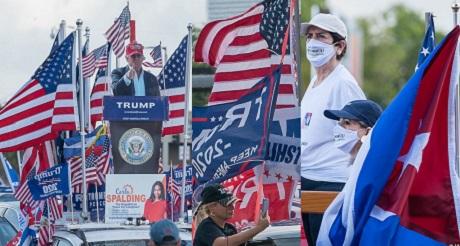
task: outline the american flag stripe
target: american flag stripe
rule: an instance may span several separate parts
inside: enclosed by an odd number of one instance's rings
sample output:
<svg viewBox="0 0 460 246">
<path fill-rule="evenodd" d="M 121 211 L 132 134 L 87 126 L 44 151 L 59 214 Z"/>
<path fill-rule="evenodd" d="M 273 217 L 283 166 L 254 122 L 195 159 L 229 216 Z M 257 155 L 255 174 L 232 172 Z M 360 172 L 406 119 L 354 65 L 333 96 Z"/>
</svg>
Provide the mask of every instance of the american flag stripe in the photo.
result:
<svg viewBox="0 0 460 246">
<path fill-rule="evenodd" d="M 195 62 L 204 62 L 217 67 L 214 79 L 214 85 L 209 98 L 209 105 L 221 104 L 235 101 L 241 97 L 251 87 L 272 71 L 272 69 L 280 63 L 281 56 L 272 54 L 268 49 L 268 45 L 260 33 L 260 24 L 264 7 L 262 4 L 258 4 L 241 15 L 208 23 L 202 30 L 196 44 L 195 51 Z M 293 107 L 298 104 L 296 95 L 295 86 L 296 82 L 292 73 L 291 64 L 292 62 L 291 55 L 287 54 L 284 59 L 277 103 L 277 109 L 282 108 Z"/>
<path fill-rule="evenodd" d="M 117 57 L 122 57 L 124 50 L 124 46 L 125 40 L 129 38 L 129 34 L 130 28 L 129 29 L 130 12 L 128 6 L 126 6 L 120 15 L 114 23 L 105 34 L 107 40 L 111 43 L 113 51 Z"/>
<path fill-rule="evenodd" d="M 96 140 L 96 136 L 95 133 L 91 133 L 95 135 L 90 137 L 86 140 L 88 145 L 86 152 L 86 184 L 95 183 L 99 185 L 102 184 L 105 179 L 105 174 L 109 173 L 110 169 L 110 141 L 107 135 L 101 135 L 100 138 L 102 138 L 102 145 L 96 141 L 101 141 L 101 139 Z M 70 166 L 71 176 L 71 182 L 72 188 L 74 192 L 81 192 L 82 188 L 83 181 L 81 166 L 82 164 L 80 155 L 67 159 Z M 78 148 L 78 146 L 82 144 L 78 142 L 73 145 L 66 147 L 69 148 Z M 94 130 L 97 132 L 98 130 Z"/>
<path fill-rule="evenodd" d="M 103 97 L 107 95 L 107 96 L 112 95 L 111 80 L 110 76 L 106 76 L 105 73 L 106 70 L 101 70 L 96 77 L 96 80 L 93 87 L 90 99 L 90 108 L 91 122 L 94 126 L 97 121 L 102 121 L 103 105 Z"/>
<path fill-rule="evenodd" d="M 30 82 L 29 90 L 25 91 L 18 98 L 11 101 L 12 103 L 0 111 L 0 151 L 8 151 L 17 148 L 19 149 L 28 147 L 46 140 L 54 138 L 55 134 L 52 134 L 53 129 L 71 130 L 76 128 L 75 121 L 75 114 L 76 110 L 73 100 L 73 90 L 71 86 L 63 85 L 57 88 L 63 92 L 46 94 L 42 88 L 35 90 L 40 86 L 35 79 Z M 69 90 L 66 94 L 65 90 Z"/>
<path fill-rule="evenodd" d="M 178 47 L 166 63 L 159 76 L 159 81 L 161 90 L 160 92 L 162 96 L 167 96 L 169 104 L 169 119 L 163 123 L 163 128 L 162 135 L 168 135 L 179 134 L 183 132 L 184 125 L 185 99 L 185 88 L 186 60 L 188 45 L 187 46 L 188 36 L 185 36 L 182 40 Z M 161 51 L 161 47 L 156 48 Z"/>
<path fill-rule="evenodd" d="M 99 47 L 92 51 L 86 56 L 83 57 L 82 62 L 82 68 L 83 76 L 84 78 L 88 78 L 92 76 L 96 70 L 96 68 L 106 68 L 108 63 L 108 55 L 107 57 L 108 49 L 108 45 L 106 44 Z"/>
<path fill-rule="evenodd" d="M 171 135 L 183 133 L 184 115 L 185 101 L 184 88 L 173 88 L 169 89 L 163 90 L 163 95 L 168 96 L 169 104 L 169 120 L 163 123 L 163 135 Z"/>
<path fill-rule="evenodd" d="M 147 67 L 156 68 L 162 68 L 163 66 L 163 64 L 161 60 L 159 61 L 153 62 L 149 62 L 147 61 L 143 62 L 143 66 Z"/>
<path fill-rule="evenodd" d="M 52 223 L 51 225 L 44 225 L 40 227 L 39 232 L 38 245 L 41 246 L 49 246 L 49 244 L 55 232 L 55 227 Z"/>
<path fill-rule="evenodd" d="M 25 150 L 23 155 L 23 159 L 20 168 L 20 182 L 23 183 L 27 178 L 30 173 L 36 164 L 38 160 L 37 148 L 33 147 L 30 147 Z"/>
<path fill-rule="evenodd" d="M 77 112 L 74 100 L 75 91 L 72 85 L 72 70 L 73 56 L 74 32 L 65 39 L 61 45 L 54 50 L 37 70 L 30 81 L 27 82 L 8 102 L 0 112 L 0 152 L 13 151 L 27 148 L 56 137 L 58 131 L 65 130 L 74 130 L 77 126 Z"/>
<path fill-rule="evenodd" d="M 96 60 L 93 54 L 89 54 L 88 56 L 82 58 L 82 68 L 83 76 L 84 78 L 88 78 L 92 76 L 93 75 L 95 70 L 95 66 Z"/>
</svg>

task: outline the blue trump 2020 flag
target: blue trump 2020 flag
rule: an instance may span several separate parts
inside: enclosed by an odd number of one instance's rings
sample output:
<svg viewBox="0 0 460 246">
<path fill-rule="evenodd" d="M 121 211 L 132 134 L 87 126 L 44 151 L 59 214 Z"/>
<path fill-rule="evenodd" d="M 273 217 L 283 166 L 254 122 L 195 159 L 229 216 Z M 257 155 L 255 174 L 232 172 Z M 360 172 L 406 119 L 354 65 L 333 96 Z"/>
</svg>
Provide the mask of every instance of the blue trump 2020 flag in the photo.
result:
<svg viewBox="0 0 460 246">
<path fill-rule="evenodd" d="M 247 94 L 235 102 L 205 107 L 193 107 L 193 123 L 192 162 L 195 176 L 199 183 L 214 182 L 219 182 L 232 177 L 259 164 L 264 160 L 266 155 L 270 124 L 275 107 L 280 76 L 280 70 L 278 67 L 274 72 L 257 83 L 249 90 Z"/>
<path fill-rule="evenodd" d="M 34 200 L 41 200 L 58 195 L 62 195 L 69 194 L 69 185 L 68 164 L 63 164 L 61 165 L 57 165 L 50 168 L 33 176 L 33 178 L 28 181 L 28 186 L 32 194 Z"/>
<path fill-rule="evenodd" d="M 456 169 L 455 126 L 455 97 L 459 74 L 459 56 L 458 43 L 460 26 L 450 32 L 410 79 L 402 90 L 384 112 L 360 150 L 353 165 L 352 173 L 343 190 L 328 208 L 324 216 L 317 243 L 321 245 L 434 245 L 455 244 L 460 242 L 460 183 Z"/>
</svg>

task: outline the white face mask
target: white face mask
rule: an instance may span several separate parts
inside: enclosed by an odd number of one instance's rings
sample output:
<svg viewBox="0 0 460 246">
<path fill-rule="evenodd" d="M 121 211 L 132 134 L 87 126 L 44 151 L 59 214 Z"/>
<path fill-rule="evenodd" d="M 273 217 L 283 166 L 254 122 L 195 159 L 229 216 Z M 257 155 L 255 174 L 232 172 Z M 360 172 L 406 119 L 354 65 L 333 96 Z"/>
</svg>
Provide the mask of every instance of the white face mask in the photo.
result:
<svg viewBox="0 0 460 246">
<path fill-rule="evenodd" d="M 349 130 L 344 128 L 337 124 L 334 128 L 333 132 L 334 136 L 334 140 L 335 146 L 344 152 L 350 154 L 353 148 L 359 140 L 357 131 Z"/>
<path fill-rule="evenodd" d="M 336 55 L 336 51 L 334 47 L 334 45 L 325 43 L 322 42 L 314 39 L 311 39 L 311 40 L 307 42 L 306 47 L 307 53 L 306 51 L 307 57 L 307 58 L 314 67 L 320 67 L 327 63 L 332 57 Z"/>
</svg>

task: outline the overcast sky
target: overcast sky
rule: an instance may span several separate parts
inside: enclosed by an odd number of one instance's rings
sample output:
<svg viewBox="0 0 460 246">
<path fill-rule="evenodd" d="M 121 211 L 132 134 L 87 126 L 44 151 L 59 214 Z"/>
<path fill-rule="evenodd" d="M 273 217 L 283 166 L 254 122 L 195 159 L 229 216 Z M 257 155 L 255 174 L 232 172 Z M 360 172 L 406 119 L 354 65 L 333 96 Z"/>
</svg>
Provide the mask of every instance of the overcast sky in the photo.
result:
<svg viewBox="0 0 460 246">
<path fill-rule="evenodd" d="M 118 16 L 126 5 L 126 0 L 48 0 L 44 1 L 32 0 L 2 0 L 2 12 L 0 19 L 2 26 L 0 33 L 1 44 L 0 49 L 0 103 L 4 103 L 32 76 L 34 71 L 44 60 L 49 53 L 53 41 L 50 37 L 52 28 L 58 28 L 62 19 L 66 20 L 69 26 L 75 26 L 75 22 L 80 17 L 83 21 L 83 27 L 89 26 L 91 30 L 90 49 L 95 48 L 105 43 L 104 33 Z M 146 46 L 158 45 L 160 41 L 167 47 L 169 56 L 187 33 L 187 24 L 190 22 L 197 26 L 203 26 L 207 20 L 206 0 L 136 0 L 130 2 L 130 8 L 132 19 L 136 20 L 136 34 L 138 40 Z M 67 33 L 73 31 L 68 28 Z"/>
<path fill-rule="evenodd" d="M 110 26 L 126 4 L 126 0 L 48 0 L 44 1 L 32 0 L 2 0 L 2 13 L 0 17 L 0 23 L 3 23 L 0 35 L 1 44 L 0 49 L 0 103 L 6 102 L 30 77 L 37 67 L 41 64 L 48 54 L 52 43 L 50 36 L 52 28 L 58 28 L 60 21 L 64 19 L 71 26 L 75 26 L 76 18 L 81 18 L 84 22 L 84 27 L 89 26 L 91 30 L 91 48 L 98 47 L 105 42 L 103 34 Z M 132 18 L 136 21 L 137 39 L 146 46 L 157 45 L 160 41 L 168 48 L 169 56 L 187 32 L 186 25 L 190 22 L 197 26 L 203 26 L 207 20 L 206 0 L 131 0 L 130 7 Z M 400 1 L 396 0 L 373 1 L 369 0 L 327 0 L 333 11 L 350 18 L 375 14 Z M 431 1 L 405 0 L 405 4 L 419 11 L 422 17 L 425 11 L 432 11 L 438 16 L 435 20 L 436 27 L 446 32 L 452 25 L 451 0 L 443 0 Z M 304 3 L 309 0 L 300 0 Z M 68 28 L 67 33 L 72 30 Z"/>
<path fill-rule="evenodd" d="M 433 12 L 436 17 L 434 20 L 436 28 L 445 32 L 447 32 L 452 28 L 453 22 L 453 18 L 451 6 L 454 1 L 450 0 L 382 0 L 378 1 L 366 0 L 326 0 L 332 11 L 337 14 L 351 18 L 371 16 L 375 15 L 384 11 L 395 4 L 402 3 L 420 14 L 421 17 L 424 18 L 424 12 Z"/>
</svg>

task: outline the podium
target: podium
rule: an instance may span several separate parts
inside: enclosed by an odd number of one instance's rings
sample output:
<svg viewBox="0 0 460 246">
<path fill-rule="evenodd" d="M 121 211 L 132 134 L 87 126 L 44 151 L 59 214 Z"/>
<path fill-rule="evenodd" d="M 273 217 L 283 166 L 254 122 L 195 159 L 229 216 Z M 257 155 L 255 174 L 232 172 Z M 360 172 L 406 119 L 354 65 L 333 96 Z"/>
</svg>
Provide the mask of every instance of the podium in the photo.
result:
<svg viewBox="0 0 460 246">
<path fill-rule="evenodd" d="M 103 113 L 104 119 L 110 121 L 110 128 L 114 166 L 114 174 L 154 174 L 158 173 L 161 142 L 162 121 L 168 120 L 168 102 L 167 97 L 135 96 L 104 96 L 104 109 Z"/>
</svg>

